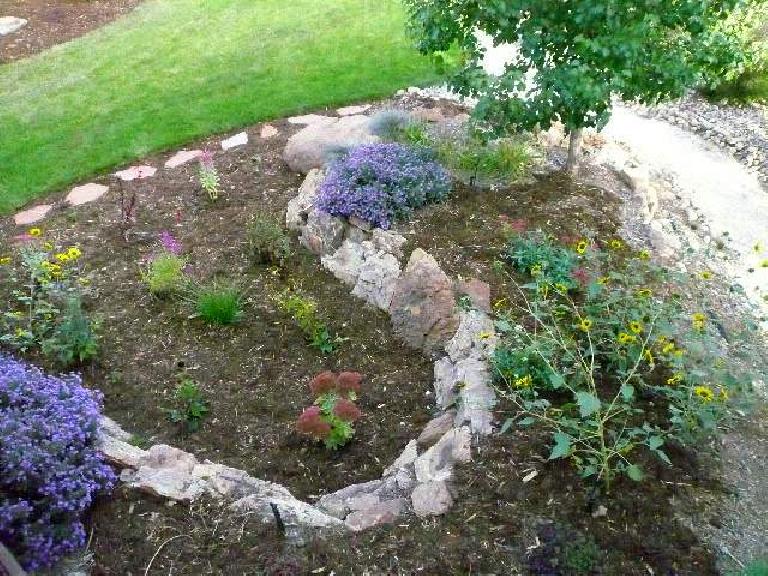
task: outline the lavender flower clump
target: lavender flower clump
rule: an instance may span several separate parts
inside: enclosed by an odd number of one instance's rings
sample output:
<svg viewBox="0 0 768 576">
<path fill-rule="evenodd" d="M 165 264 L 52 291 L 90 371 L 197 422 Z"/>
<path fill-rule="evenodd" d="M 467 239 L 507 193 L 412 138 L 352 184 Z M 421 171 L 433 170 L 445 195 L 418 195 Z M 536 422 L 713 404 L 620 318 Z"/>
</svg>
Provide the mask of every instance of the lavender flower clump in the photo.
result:
<svg viewBox="0 0 768 576">
<path fill-rule="evenodd" d="M 347 217 L 354 216 L 383 229 L 389 229 L 393 222 L 408 217 L 415 209 L 444 199 L 450 191 L 451 179 L 447 171 L 435 161 L 428 149 L 407 147 L 400 144 L 386 143 L 359 146 L 337 160 L 331 165 L 327 176 L 319 190 L 318 206 L 321 210 L 334 216 Z"/>
<path fill-rule="evenodd" d="M 101 395 L 83 387 L 79 375 L 69 375 L 56 377 L 47 375 L 38 369 L 0 354 L 0 541 L 12 550 L 26 570 L 33 571 L 50 566 L 63 556 L 83 547 L 86 540 L 85 529 L 80 519 L 98 494 L 105 493 L 114 486 L 115 479 L 112 469 L 104 462 L 94 446 L 101 407 Z"/>
</svg>

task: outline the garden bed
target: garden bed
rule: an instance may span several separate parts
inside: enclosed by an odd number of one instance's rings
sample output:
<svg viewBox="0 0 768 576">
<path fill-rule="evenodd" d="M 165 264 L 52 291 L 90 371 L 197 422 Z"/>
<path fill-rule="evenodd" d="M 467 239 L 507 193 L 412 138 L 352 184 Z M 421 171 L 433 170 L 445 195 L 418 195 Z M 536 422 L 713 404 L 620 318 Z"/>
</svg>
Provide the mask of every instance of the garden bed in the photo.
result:
<svg viewBox="0 0 768 576">
<path fill-rule="evenodd" d="M 196 186 L 196 164 L 123 185 L 125 191 L 138 193 L 137 223 L 124 241 L 116 190 L 99 202 L 55 215 L 45 223 L 45 237 L 81 247 L 96 291 L 88 307 L 103 322 L 101 359 L 83 375 L 87 383 L 104 391 L 106 412 L 144 443 L 169 443 L 208 459 L 246 470 L 253 476 L 282 483 L 300 497 L 310 498 L 354 483 L 376 478 L 421 430 L 433 410 L 432 363 L 394 340 L 388 315 L 356 300 L 301 247 L 283 271 L 252 265 L 245 254 L 245 229 L 251 213 L 262 210 L 281 220 L 302 179 L 288 171 L 279 156 L 294 126 L 279 122 L 280 137 L 261 141 L 258 128 L 248 130 L 252 144 L 216 157 L 223 184 L 221 198 L 210 206 Z M 95 510 L 91 519 L 93 574 L 235 574 L 265 571 L 270 574 L 338 573 L 521 573 L 537 575 L 582 574 L 671 574 L 705 576 L 717 574 L 712 553 L 676 517 L 675 499 L 696 505 L 696 493 L 720 492 L 711 461 L 671 449 L 674 467 L 643 461 L 652 480 L 640 484 L 620 478 L 607 496 L 589 488 L 565 462 L 546 463 L 551 438 L 533 431 L 519 431 L 483 440 L 473 453 L 475 464 L 458 472 L 456 506 L 440 520 L 409 519 L 361 534 L 313 540 L 300 549 L 284 541 L 273 526 L 233 515 L 213 501 L 168 506 L 164 500 L 122 489 Z M 491 192 L 460 186 L 446 203 L 426 208 L 399 229 L 410 240 L 405 252 L 418 246 L 432 253 L 450 277 L 478 278 L 491 284 L 491 303 L 508 295 L 509 288 L 493 270 L 511 228 L 541 229 L 568 242 L 591 232 L 606 240 L 615 236 L 620 224 L 618 190 L 576 185 L 557 174 Z M 238 326 L 213 328 L 192 317 L 183 303 L 153 299 L 139 280 L 139 261 L 153 253 L 159 230 L 172 230 L 190 257 L 191 275 L 204 281 L 215 277 L 238 279 L 246 293 L 245 315 Z M 312 376 L 323 370 L 360 370 L 366 377 L 358 403 L 364 412 L 352 444 L 332 454 L 294 432 L 295 418 L 312 400 L 307 384 Z M 295 285 L 315 299 L 331 330 L 344 338 L 338 352 L 327 357 L 309 345 L 292 321 L 277 309 L 272 295 Z M 179 373 L 198 381 L 211 410 L 196 433 L 183 432 L 166 419 Z M 512 408 L 503 403 L 498 407 L 498 421 L 503 421 Z M 18 232 L 6 224 L 1 233 L 7 238 Z M 606 175 L 588 172 L 586 182 Z M 163 160 L 155 156 L 144 163 L 158 165 Z"/>
</svg>

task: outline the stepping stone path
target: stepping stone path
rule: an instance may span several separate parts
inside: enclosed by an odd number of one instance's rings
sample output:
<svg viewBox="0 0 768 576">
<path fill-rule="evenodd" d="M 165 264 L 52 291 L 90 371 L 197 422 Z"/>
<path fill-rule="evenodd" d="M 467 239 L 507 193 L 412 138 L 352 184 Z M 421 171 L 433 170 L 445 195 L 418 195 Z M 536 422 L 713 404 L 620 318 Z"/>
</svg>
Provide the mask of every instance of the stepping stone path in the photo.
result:
<svg viewBox="0 0 768 576">
<path fill-rule="evenodd" d="M 244 131 L 222 141 L 221 144 L 222 149 L 226 151 L 233 148 L 245 145 L 248 143 L 248 135 Z"/>
<path fill-rule="evenodd" d="M 45 218 L 52 208 L 52 205 L 47 204 L 45 205 L 39 205 L 18 213 L 14 217 L 15 225 L 22 226 L 34 224 Z"/>
<path fill-rule="evenodd" d="M 371 104 L 365 104 L 363 105 L 357 105 L 344 107 L 337 110 L 337 114 L 340 116 L 349 116 L 362 114 L 366 112 L 371 109 Z"/>
<path fill-rule="evenodd" d="M 27 24 L 27 20 L 26 19 L 10 16 L 4 16 L 0 18 L 0 36 L 8 35 L 17 31 Z"/>
<path fill-rule="evenodd" d="M 157 169 L 151 166 L 145 165 L 141 165 L 137 166 L 133 166 L 124 170 L 116 172 L 115 176 L 126 182 L 150 177 L 154 176 L 157 171 Z"/>
<path fill-rule="evenodd" d="M 165 168 L 172 169 L 180 166 L 196 159 L 202 154 L 202 150 L 181 150 L 165 162 Z"/>
<path fill-rule="evenodd" d="M 89 183 L 82 186 L 73 188 L 66 198 L 66 201 L 72 206 L 79 206 L 96 200 L 108 192 L 109 187 L 107 186 L 95 183 Z"/>
<path fill-rule="evenodd" d="M 260 134 L 261 139 L 269 139 L 279 135 L 279 130 L 271 125 L 266 125 L 262 127 Z"/>
</svg>

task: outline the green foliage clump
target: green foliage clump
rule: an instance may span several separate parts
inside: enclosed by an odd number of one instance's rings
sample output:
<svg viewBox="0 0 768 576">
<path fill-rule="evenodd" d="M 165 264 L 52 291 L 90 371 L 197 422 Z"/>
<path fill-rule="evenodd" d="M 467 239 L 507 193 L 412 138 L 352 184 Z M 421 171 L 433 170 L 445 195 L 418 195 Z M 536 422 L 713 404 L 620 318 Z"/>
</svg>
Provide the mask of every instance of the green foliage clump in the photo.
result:
<svg viewBox="0 0 768 576">
<path fill-rule="evenodd" d="M 768 4 L 761 0 L 747 0 L 738 4 L 729 17 L 717 24 L 716 31 L 732 41 L 735 46 L 734 50 L 741 54 L 741 58 L 724 70 L 716 70 L 706 75 L 704 85 L 704 94 L 714 100 L 723 100 L 740 103 L 768 100 Z"/>
<path fill-rule="evenodd" d="M 403 110 L 395 109 L 386 109 L 378 112 L 372 116 L 369 122 L 369 129 L 371 133 L 386 140 L 397 141 L 401 141 L 402 135 L 415 121 L 409 113 Z"/>
<path fill-rule="evenodd" d="M 497 331 L 502 335 L 492 362 L 500 393 L 511 401 L 518 411 L 503 427 L 539 425 L 550 432 L 553 440 L 549 460 L 566 459 L 573 463 L 582 477 L 601 481 L 607 486 L 619 473 L 637 481 L 644 477 L 639 450 L 671 465 L 663 447 L 669 440 L 694 447 L 716 430 L 720 421 L 729 414 L 734 397 L 749 380 L 723 352 L 709 315 L 699 309 L 689 310 L 674 291 L 680 280 L 650 262 L 648 254 L 631 255 L 620 239 L 613 239 L 603 247 L 582 240 L 564 260 L 574 267 L 570 276 L 578 281 L 571 285 L 557 281 L 558 276 L 545 274 L 546 264 L 522 257 L 515 261 L 531 276 L 522 284 L 508 275 L 515 292 L 508 298 L 513 307 L 497 306 Z M 551 254 L 547 239 L 542 236 L 540 252 L 528 248 L 524 254 Z"/>
<path fill-rule="evenodd" d="M 247 240 L 250 257 L 255 264 L 270 264 L 283 267 L 291 254 L 291 245 L 290 240 L 282 226 L 266 215 L 256 213 L 249 222 L 247 230 Z"/>
<path fill-rule="evenodd" d="M 283 312 L 291 316 L 303 333 L 310 344 L 324 354 L 331 354 L 336 350 L 341 340 L 339 337 L 332 337 L 329 329 L 319 315 L 316 302 L 308 297 L 293 291 L 285 291 L 276 297 L 278 308 Z"/>
<path fill-rule="evenodd" d="M 44 341 L 42 348 L 43 354 L 54 359 L 65 368 L 76 364 L 88 361 L 96 357 L 99 349 L 97 335 L 97 327 L 88 317 L 83 309 L 82 302 L 79 295 L 73 294 L 68 298 L 66 307 L 60 319 L 54 328 L 51 336 Z"/>
<path fill-rule="evenodd" d="M 460 138 L 443 138 L 436 141 L 437 154 L 441 161 L 450 168 L 469 177 L 473 183 L 479 179 L 509 183 L 519 180 L 526 175 L 533 161 L 533 152 L 530 145 L 521 138 L 506 138 L 489 141 L 471 135 Z"/>
<path fill-rule="evenodd" d="M 199 429 L 201 421 L 208 412 L 207 405 L 202 392 L 197 383 L 186 375 L 183 374 L 179 376 L 179 382 L 175 390 L 174 396 L 176 405 L 177 406 L 167 411 L 168 418 L 172 423 L 182 424 L 188 432 L 195 432 Z"/>
<path fill-rule="evenodd" d="M 164 252 L 150 259 L 145 269 L 141 273 L 142 280 L 154 296 L 165 297 L 178 294 L 186 288 L 188 283 L 185 271 L 188 262 L 187 258 L 168 252 Z"/>
<path fill-rule="evenodd" d="M 535 277 L 540 277 L 541 281 L 569 289 L 576 287 L 576 283 L 572 275 L 577 263 L 577 253 L 557 243 L 537 230 L 525 234 L 513 236 L 510 240 L 505 256 L 517 270 L 527 273 Z M 586 249 L 586 243 L 577 246 L 577 250 Z"/>
<path fill-rule="evenodd" d="M 242 300 L 240 291 L 237 287 L 230 285 L 222 285 L 214 284 L 197 288 L 194 293 L 194 302 L 197 315 L 209 323 L 215 324 L 228 325 L 238 322 L 242 315 Z"/>
<path fill-rule="evenodd" d="M 587 540 L 578 542 L 572 542 L 565 545 L 563 552 L 563 566 L 569 570 L 568 574 L 579 575 L 590 575 L 600 559 L 601 553 L 600 549 L 592 539 Z"/>
</svg>

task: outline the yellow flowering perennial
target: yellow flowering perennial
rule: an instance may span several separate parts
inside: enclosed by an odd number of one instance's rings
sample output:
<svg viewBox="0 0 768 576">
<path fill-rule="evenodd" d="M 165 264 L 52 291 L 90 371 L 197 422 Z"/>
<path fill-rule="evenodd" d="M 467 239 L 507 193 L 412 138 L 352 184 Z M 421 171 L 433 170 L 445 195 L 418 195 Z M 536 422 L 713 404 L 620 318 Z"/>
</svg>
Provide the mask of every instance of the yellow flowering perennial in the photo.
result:
<svg viewBox="0 0 768 576">
<path fill-rule="evenodd" d="M 622 241 L 617 239 L 615 239 L 610 241 L 610 247 L 613 249 L 617 250 L 623 248 L 624 245 Z"/>
<path fill-rule="evenodd" d="M 584 254 L 586 251 L 588 246 L 588 242 L 584 240 L 577 242 L 576 248 L 576 252 L 579 254 Z"/>
<path fill-rule="evenodd" d="M 620 344 L 625 345 L 630 344 L 636 342 L 636 337 L 632 335 L 625 332 L 620 332 L 618 335 L 617 340 Z"/>
<path fill-rule="evenodd" d="M 34 237 L 38 237 L 42 235 L 42 230 L 39 228 L 32 228 L 28 230 L 28 235 Z"/>
<path fill-rule="evenodd" d="M 707 318 L 705 314 L 701 313 L 694 313 L 692 316 L 692 322 L 693 328 L 699 331 L 703 330 L 705 326 Z"/>
<path fill-rule="evenodd" d="M 680 383 L 684 380 L 684 375 L 681 373 L 675 373 L 673 376 L 667 379 L 667 384 L 670 386 L 674 386 Z"/>
<path fill-rule="evenodd" d="M 532 385 L 532 379 L 531 375 L 527 375 L 521 378 L 515 378 L 513 384 L 515 388 L 530 388 Z"/>
<path fill-rule="evenodd" d="M 10 257 L 8 256 L 3 256 L 5 257 L 0 257 L 0 265 L 9 265 L 11 262 L 12 261 Z"/>
<path fill-rule="evenodd" d="M 629 330 L 634 333 L 638 334 L 642 333 L 644 328 L 642 323 L 638 321 L 633 321 L 629 323 Z"/>
<path fill-rule="evenodd" d="M 582 319 L 579 325 L 579 329 L 583 331 L 584 332 L 588 332 L 591 328 L 592 324 L 592 320 L 588 318 L 583 318 L 585 319 Z"/>
<path fill-rule="evenodd" d="M 707 386 L 696 386 L 693 390 L 694 394 L 699 398 L 705 403 L 710 402 L 715 398 L 715 394 L 711 388 Z"/>
<path fill-rule="evenodd" d="M 651 255 L 649 251 L 647 250 L 642 250 L 639 254 L 639 258 L 642 260 L 649 260 Z"/>
<path fill-rule="evenodd" d="M 75 260 L 79 258 L 82 254 L 79 248 L 75 247 L 71 247 L 67 250 L 67 254 L 71 260 Z"/>
</svg>

